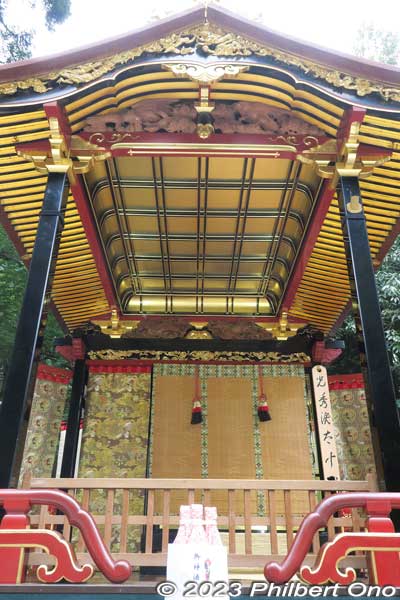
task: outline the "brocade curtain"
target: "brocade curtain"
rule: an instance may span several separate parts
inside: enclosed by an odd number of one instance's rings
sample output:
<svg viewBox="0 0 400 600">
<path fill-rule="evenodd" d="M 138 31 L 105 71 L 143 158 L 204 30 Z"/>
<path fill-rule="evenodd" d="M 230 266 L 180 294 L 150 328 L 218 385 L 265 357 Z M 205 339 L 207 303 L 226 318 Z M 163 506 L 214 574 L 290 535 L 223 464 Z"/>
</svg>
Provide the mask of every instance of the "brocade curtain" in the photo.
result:
<svg viewBox="0 0 400 600">
<path fill-rule="evenodd" d="M 60 426 L 67 400 L 68 388 L 72 375 L 71 371 L 46 365 L 41 363 L 38 368 L 28 426 L 19 479 L 19 485 L 21 485 L 25 473 L 30 471 L 33 477 L 52 477 L 56 461 L 60 430 Z"/>
<path fill-rule="evenodd" d="M 85 417 L 78 477 L 95 478 L 142 478 L 146 476 L 151 376 L 151 368 L 146 366 L 90 366 L 85 407 Z M 144 492 L 139 490 L 130 492 L 130 514 L 144 513 Z M 105 506 L 105 494 L 100 492 L 92 492 L 89 509 L 94 514 L 104 514 Z M 128 551 L 137 551 L 141 532 L 138 527 L 129 526 L 128 537 Z M 113 526 L 111 549 L 117 549 L 120 537 L 119 526 Z M 114 514 L 121 514 L 122 506 L 122 497 L 117 493 L 114 502 Z"/>
<path fill-rule="evenodd" d="M 329 376 L 329 382 L 333 421 L 336 429 L 336 441 L 341 479 L 354 480 L 365 480 L 369 473 L 375 474 L 376 472 L 368 413 L 363 380 L 361 374 L 334 376 Z"/>
</svg>

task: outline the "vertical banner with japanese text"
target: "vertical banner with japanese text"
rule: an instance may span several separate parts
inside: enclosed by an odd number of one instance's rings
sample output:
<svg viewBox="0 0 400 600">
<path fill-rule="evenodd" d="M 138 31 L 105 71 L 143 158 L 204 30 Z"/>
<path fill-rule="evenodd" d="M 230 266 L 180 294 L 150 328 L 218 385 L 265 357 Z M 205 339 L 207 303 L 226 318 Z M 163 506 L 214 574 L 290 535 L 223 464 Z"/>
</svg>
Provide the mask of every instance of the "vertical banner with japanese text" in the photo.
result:
<svg viewBox="0 0 400 600">
<path fill-rule="evenodd" d="M 333 421 L 328 382 L 327 369 L 321 365 L 317 365 L 312 368 L 312 375 L 315 404 L 318 427 L 318 431 L 320 448 L 324 479 L 340 479 L 340 475 Z"/>
</svg>

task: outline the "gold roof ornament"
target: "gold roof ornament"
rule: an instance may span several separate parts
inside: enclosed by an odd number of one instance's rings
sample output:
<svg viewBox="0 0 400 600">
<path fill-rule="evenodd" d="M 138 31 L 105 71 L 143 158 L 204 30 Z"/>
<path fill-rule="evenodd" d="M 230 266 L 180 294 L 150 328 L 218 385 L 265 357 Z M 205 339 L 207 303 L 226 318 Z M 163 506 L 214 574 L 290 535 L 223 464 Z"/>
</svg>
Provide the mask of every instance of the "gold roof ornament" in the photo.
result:
<svg viewBox="0 0 400 600">
<path fill-rule="evenodd" d="M 267 321 L 256 321 L 256 324 L 272 334 L 272 336 L 278 340 L 285 340 L 290 337 L 294 336 L 299 328 L 304 327 L 304 323 L 300 322 L 293 322 L 288 320 L 288 314 L 285 310 L 281 315 L 281 316 L 278 322 L 271 323 Z"/>
<path fill-rule="evenodd" d="M 122 321 L 119 319 L 117 311 L 115 307 L 112 307 L 110 319 L 93 319 L 93 323 L 101 328 L 102 333 L 108 335 L 112 338 L 120 338 L 122 334 L 124 334 L 133 331 L 139 326 L 140 320 L 136 320 Z"/>
<path fill-rule="evenodd" d="M 75 175 L 87 173 L 92 167 L 95 161 L 104 160 L 110 157 L 110 153 L 76 136 L 72 136 L 68 148 L 65 138 L 60 129 L 60 123 L 56 117 L 49 117 L 49 123 L 50 133 L 49 138 L 50 152 L 37 151 L 27 152 L 23 150 L 17 149 L 17 154 L 22 157 L 32 162 L 39 173 L 67 173 L 72 184 L 75 180 Z"/>
<path fill-rule="evenodd" d="M 247 66 L 228 64 L 222 65 L 218 64 L 206 65 L 186 63 L 165 63 L 164 67 L 172 72 L 178 77 L 186 77 L 194 81 L 199 82 L 199 87 L 200 103 L 195 105 L 195 109 L 198 114 L 198 120 L 196 128 L 198 136 L 202 139 L 207 139 L 215 131 L 211 114 L 215 107 L 214 103 L 210 102 L 210 84 L 225 78 L 234 78 L 244 71 L 249 70 Z"/>
<path fill-rule="evenodd" d="M 297 156 L 298 160 L 306 164 L 314 164 L 318 175 L 323 178 L 331 180 L 330 186 L 335 189 L 338 183 L 339 177 L 357 177 L 363 180 L 373 174 L 375 168 L 384 164 L 391 159 L 391 154 L 377 156 L 371 155 L 359 156 L 359 150 L 360 146 L 359 137 L 362 122 L 355 121 L 350 124 L 349 132 L 347 137 L 343 142 L 341 149 L 337 153 L 336 146 L 336 141 L 333 140 L 319 146 L 315 146 L 308 150 Z M 333 161 L 332 159 L 334 154 L 336 155 Z"/>
<path fill-rule="evenodd" d="M 222 64 L 219 63 L 207 64 L 181 63 L 169 62 L 163 64 L 163 67 L 169 70 L 178 77 L 186 77 L 192 80 L 197 81 L 201 84 L 209 84 L 220 80 L 223 78 L 235 78 L 241 73 L 247 71 L 249 67 L 244 65 L 238 65 L 230 63 Z"/>
</svg>

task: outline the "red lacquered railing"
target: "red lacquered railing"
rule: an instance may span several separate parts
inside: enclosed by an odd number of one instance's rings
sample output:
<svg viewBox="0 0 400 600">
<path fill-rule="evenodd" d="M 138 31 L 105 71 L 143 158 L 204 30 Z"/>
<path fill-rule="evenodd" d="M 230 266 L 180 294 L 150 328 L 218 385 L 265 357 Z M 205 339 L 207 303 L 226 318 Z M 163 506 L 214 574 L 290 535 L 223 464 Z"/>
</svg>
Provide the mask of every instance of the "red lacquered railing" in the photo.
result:
<svg viewBox="0 0 400 600">
<path fill-rule="evenodd" d="M 389 515 L 393 509 L 400 509 L 400 493 L 359 493 L 349 494 L 345 493 L 326 498 L 316 507 L 314 511 L 305 517 L 297 533 L 294 541 L 283 563 L 271 562 L 265 566 L 264 573 L 267 580 L 281 584 L 287 582 L 299 571 L 302 579 L 311 584 L 320 584 L 329 582 L 347 585 L 355 581 L 356 575 L 355 570 L 348 567 L 343 572 L 339 568 L 339 563 L 349 552 L 363 551 L 368 553 L 369 580 L 371 584 L 400 586 L 400 533 L 395 533 L 394 526 Z M 338 513 L 344 509 L 362 509 L 366 514 L 366 532 L 342 532 L 320 549 L 314 567 L 304 566 L 304 561 L 317 531 L 325 526 L 335 513 Z"/>
<path fill-rule="evenodd" d="M 117 583 L 125 581 L 131 575 L 131 567 L 129 563 L 123 560 L 117 561 L 113 560 L 100 535 L 93 518 L 74 498 L 59 490 L 17 490 L 7 489 L 0 491 L 0 502 L 6 513 L 3 517 L 0 526 L 0 583 L 16 583 L 15 579 L 22 580 L 21 563 L 23 556 L 20 549 L 38 547 L 46 550 L 58 559 L 56 566 L 52 571 L 41 564 L 37 575 L 44 581 L 51 582 L 58 581 L 63 578 L 72 581 L 84 581 L 90 577 L 93 571 L 91 565 L 86 565 L 82 568 L 76 565 L 74 552 L 67 541 L 56 531 L 27 529 L 29 522 L 28 512 L 36 505 L 44 505 L 62 512 L 67 518 L 70 524 L 80 530 L 87 549 L 98 569 L 111 581 Z"/>
</svg>

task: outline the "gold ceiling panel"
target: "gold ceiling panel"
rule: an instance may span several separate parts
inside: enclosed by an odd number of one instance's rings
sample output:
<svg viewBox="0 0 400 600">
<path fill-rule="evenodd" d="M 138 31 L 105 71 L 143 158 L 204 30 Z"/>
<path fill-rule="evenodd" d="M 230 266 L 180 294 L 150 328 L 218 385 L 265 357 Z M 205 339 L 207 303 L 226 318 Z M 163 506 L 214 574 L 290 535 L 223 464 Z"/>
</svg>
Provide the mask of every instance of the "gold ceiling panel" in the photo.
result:
<svg viewBox="0 0 400 600">
<path fill-rule="evenodd" d="M 309 168 L 287 159 L 216 157 L 207 158 L 134 157 L 114 159 L 99 165 L 85 177 L 86 186 L 123 312 L 165 312 L 193 312 L 199 314 L 260 314 L 273 315 L 278 309 L 315 201 L 320 179 Z"/>
</svg>

